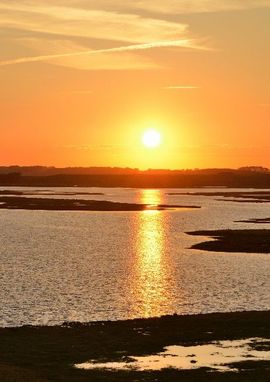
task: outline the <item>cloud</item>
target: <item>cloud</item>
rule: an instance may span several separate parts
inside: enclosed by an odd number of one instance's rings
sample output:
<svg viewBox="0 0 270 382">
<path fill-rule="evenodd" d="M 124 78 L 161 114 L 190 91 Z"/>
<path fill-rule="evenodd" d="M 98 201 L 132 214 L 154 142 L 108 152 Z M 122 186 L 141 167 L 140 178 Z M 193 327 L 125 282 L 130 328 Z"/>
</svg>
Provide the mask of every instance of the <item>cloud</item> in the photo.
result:
<svg viewBox="0 0 270 382">
<path fill-rule="evenodd" d="M 191 41 L 187 40 L 176 40 L 172 41 L 159 41 L 151 43 L 139 44 L 130 45 L 113 48 L 102 49 L 94 50 L 88 50 L 78 51 L 67 53 L 53 54 L 47 55 L 43 55 L 28 57 L 23 57 L 15 59 L 9 60 L 0 61 L 0 66 L 4 66 L 17 64 L 38 62 L 45 61 L 50 61 L 55 59 L 72 58 L 82 56 L 88 56 L 104 54 L 119 53 L 124 53 L 129 52 L 146 50 L 158 48 L 179 47 L 186 48 L 193 47 Z"/>
<path fill-rule="evenodd" d="M 254 9 L 259 8 L 270 7 L 270 0 L 151 0 L 136 0 L 132 2 L 132 6 L 135 8 L 157 13 L 172 14 L 187 14 L 196 13 L 215 12 L 219 12 L 235 10 Z M 124 0 L 116 0 L 117 6 L 124 5 Z M 109 3 L 116 2 L 113 0 L 109 0 Z"/>
<path fill-rule="evenodd" d="M 87 9 L 63 6 L 52 5 L 41 2 L 24 2 L 23 0 L 19 1 L 0 1 L 1 19 L 0 26 L 7 28 L 12 28 L 55 35 L 78 37 L 116 41 L 131 43 L 147 43 L 166 40 L 175 40 L 184 36 L 188 29 L 187 25 L 156 18 L 145 17 L 132 13 L 120 13 L 116 11 L 107 11 L 100 9 Z"/>
<path fill-rule="evenodd" d="M 10 36 L 5 38 L 5 58 L 11 52 L 12 59 L 0 59 L 0 65 L 4 66 L 16 64 L 40 62 L 45 61 L 57 65 L 61 65 L 81 69 L 147 69 L 164 67 L 158 61 L 158 57 L 153 58 L 150 53 L 153 49 L 168 48 L 174 48 L 203 49 L 203 43 L 190 34 L 188 25 L 163 19 L 140 15 L 129 5 L 124 8 L 120 1 L 110 2 L 89 0 L 88 2 L 83 1 L 39 0 L 0 0 L 1 19 L 0 24 L 0 32 L 12 31 L 12 33 L 2 33 L 2 35 Z M 28 52 L 18 57 L 14 59 L 14 52 Z M 115 5 L 113 11 L 110 5 Z"/>
<path fill-rule="evenodd" d="M 68 2 L 70 6 L 85 9 L 101 9 L 105 11 L 109 11 L 116 10 L 120 13 L 129 12 L 134 13 L 135 11 L 146 10 L 156 14 L 158 13 L 173 14 L 177 13 L 180 14 L 201 13 L 206 12 L 219 12 L 235 10 L 251 9 L 269 7 L 270 5 L 270 0 L 134 0 L 130 1 L 124 0 L 69 0 Z M 46 4 L 58 5 L 66 6 L 67 2 L 66 0 L 47 0 Z M 36 0 L 32 3 L 43 2 L 39 0 Z"/>
<path fill-rule="evenodd" d="M 186 85 L 172 85 L 174 86 L 169 86 L 163 87 L 163 89 L 170 90 L 188 90 L 199 89 L 199 87 L 198 86 Z"/>
<path fill-rule="evenodd" d="M 19 40 L 27 49 L 34 50 L 37 54 L 34 56 L 21 57 L 14 59 L 0 61 L 0 66 L 12 65 L 25 63 L 46 62 L 50 64 L 84 70 L 113 70 L 142 69 L 152 69 L 161 68 L 158 64 L 144 55 L 131 51 L 117 52 L 106 52 L 102 53 L 104 49 L 96 51 L 87 49 L 82 45 L 71 40 L 53 39 L 48 39 L 40 37 L 24 37 Z M 46 55 L 42 54 L 46 51 Z"/>
<path fill-rule="evenodd" d="M 88 95 L 93 94 L 93 91 L 91 90 L 72 90 L 68 92 L 70 93 L 68 94 L 74 94 L 78 95 L 76 94 L 84 95 Z"/>
<path fill-rule="evenodd" d="M 106 144 L 102 144 L 98 145 L 67 145 L 61 146 L 58 148 L 67 150 L 86 151 L 117 151 L 130 150 L 130 146 L 126 145 L 114 144 L 110 144 L 104 145 Z"/>
</svg>

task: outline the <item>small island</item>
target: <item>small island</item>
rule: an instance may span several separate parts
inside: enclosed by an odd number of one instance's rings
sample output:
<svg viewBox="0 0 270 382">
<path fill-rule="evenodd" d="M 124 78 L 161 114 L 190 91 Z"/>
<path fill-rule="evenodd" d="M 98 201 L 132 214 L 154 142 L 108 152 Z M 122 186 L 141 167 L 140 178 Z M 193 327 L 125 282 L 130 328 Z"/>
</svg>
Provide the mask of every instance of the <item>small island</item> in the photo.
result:
<svg viewBox="0 0 270 382">
<path fill-rule="evenodd" d="M 126 203 L 114 202 L 103 200 L 104 201 L 96 200 L 70 199 L 40 198 L 34 197 L 36 198 L 16 196 L 0 196 L 0 209 L 15 209 L 34 210 L 77 211 L 133 211 L 156 210 L 181 209 L 195 209 L 200 208 L 199 206 L 181 205 L 169 205 L 163 204 L 155 205 L 132 203 Z"/>
<path fill-rule="evenodd" d="M 255 253 L 270 253 L 270 230 L 264 229 L 265 230 L 250 229 L 248 230 L 205 230 L 199 231 L 187 232 L 187 234 L 197 236 L 202 236 L 209 237 L 216 240 L 208 241 L 196 244 L 194 244 L 190 249 L 194 249 L 218 252 L 232 252 Z"/>
</svg>

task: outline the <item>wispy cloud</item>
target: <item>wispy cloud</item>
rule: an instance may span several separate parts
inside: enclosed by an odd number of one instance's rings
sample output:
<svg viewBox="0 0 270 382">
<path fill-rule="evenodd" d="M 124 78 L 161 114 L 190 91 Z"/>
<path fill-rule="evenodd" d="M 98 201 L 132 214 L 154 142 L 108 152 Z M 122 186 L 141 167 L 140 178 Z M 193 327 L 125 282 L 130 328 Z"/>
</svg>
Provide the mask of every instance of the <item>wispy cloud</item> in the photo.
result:
<svg viewBox="0 0 270 382">
<path fill-rule="evenodd" d="M 184 40 L 166 41 L 159 41 L 151 43 L 139 44 L 124 46 L 113 48 L 93 50 L 87 50 L 76 52 L 58 54 L 44 55 L 28 57 L 23 57 L 15 59 L 9 60 L 0 61 L 0 66 L 4 66 L 17 64 L 37 62 L 45 61 L 49 61 L 53 59 L 73 57 L 97 55 L 98 54 L 118 53 L 136 51 L 153 49 L 157 48 L 180 47 L 189 48 L 194 48 L 191 41 L 182 39 Z"/>
<path fill-rule="evenodd" d="M 69 90 L 71 91 L 66 91 L 65 93 L 73 95 L 92 95 L 93 93 L 93 91 L 91 90 Z"/>
<path fill-rule="evenodd" d="M 137 14 L 106 11 L 102 9 L 88 9 L 72 7 L 52 5 L 39 1 L 31 2 L 22 0 L 20 1 L 0 1 L 1 19 L 0 26 L 55 35 L 79 37 L 95 39 L 102 39 L 112 41 L 118 41 L 130 43 L 142 43 L 166 40 L 175 40 L 187 33 L 187 25 L 174 22 L 167 20 L 141 16 Z"/>
<path fill-rule="evenodd" d="M 125 10 L 121 8 L 121 4 L 116 0 L 114 10 L 108 7 L 109 2 L 90 0 L 87 4 L 83 1 L 41 0 L 0 0 L 0 7 L 1 16 L 0 25 L 0 31 L 14 31 L 13 35 L 10 41 L 11 46 L 15 46 L 15 51 L 28 52 L 18 57 L 7 58 L 0 60 L 0 66 L 5 66 L 25 63 L 46 62 L 81 69 L 145 69 L 163 67 L 149 51 L 156 49 L 167 48 L 203 49 L 204 44 L 190 33 L 188 25 L 160 18 L 145 16 L 135 12 L 134 8 L 126 5 Z M 10 49 L 5 40 L 6 52 Z M 147 50 L 150 54 L 142 53 Z"/>
<path fill-rule="evenodd" d="M 145 54 L 142 54 L 136 51 L 112 52 L 107 52 L 101 53 L 100 51 L 94 54 L 86 54 L 74 55 L 73 53 L 83 52 L 92 53 L 95 49 L 86 49 L 84 45 L 72 40 L 62 39 L 47 39 L 40 36 L 35 37 L 25 37 L 20 39 L 21 43 L 27 48 L 36 52 L 36 56 L 27 56 L 27 63 L 44 62 L 55 65 L 68 67 L 83 70 L 123 70 L 134 69 L 138 70 L 143 69 L 154 69 L 161 68 L 160 65 Z M 24 57 L 19 57 L 18 60 L 22 59 Z M 47 55 L 43 55 L 45 51 Z M 13 63 L 8 64 L 13 66 Z"/>
<path fill-rule="evenodd" d="M 118 151 L 129 150 L 130 148 L 130 146 L 128 145 L 112 144 L 102 144 L 98 145 L 69 145 L 59 146 L 60 149 L 70 150 L 83 151 Z"/>
<path fill-rule="evenodd" d="M 198 86 L 188 85 L 175 85 L 171 86 L 167 86 L 163 87 L 163 89 L 170 90 L 190 90 L 199 89 L 199 87 Z"/>
<path fill-rule="evenodd" d="M 134 0 L 130 1 L 124 0 L 87 0 L 87 2 L 83 0 L 69 0 L 70 6 L 79 7 L 86 9 L 99 9 L 108 10 L 117 9 L 118 12 L 134 12 L 134 10 L 147 10 L 157 14 L 159 12 L 168 14 L 176 12 L 180 14 L 198 13 L 205 12 L 220 12 L 234 10 L 251 9 L 269 7 L 270 5 L 270 0 Z M 47 0 L 47 3 L 63 5 L 67 5 L 67 1 L 63 0 Z"/>
<path fill-rule="evenodd" d="M 161 15 L 157 17 L 156 11 L 160 11 L 165 4 L 162 0 L 128 2 L 121 0 L 90 0 L 86 2 L 82 0 L 72 0 L 68 1 L 60 0 L 0 0 L 0 10 L 1 14 L 0 31 L 14 31 L 10 41 L 10 45 L 15 47 L 13 52 L 5 40 L 5 59 L 0 57 L 0 66 L 5 66 L 26 63 L 44 62 L 81 69 L 144 69 L 164 67 L 164 59 L 161 65 L 157 56 L 149 54 L 151 50 L 165 48 L 205 49 L 205 42 L 192 35 L 187 24 L 173 21 Z M 168 9 L 172 11 L 178 2 L 168 0 Z M 21 51 L 21 56 L 14 58 L 14 51 Z M 148 17 L 139 9 L 149 9 Z M 8 51 L 12 52 L 10 60 L 6 58 Z M 153 14 L 151 17 L 151 8 L 153 8 Z M 179 1 L 183 5 L 187 2 Z"/>
<path fill-rule="evenodd" d="M 157 13 L 176 14 L 174 13 L 183 14 L 197 13 L 214 12 L 219 12 L 235 10 L 254 9 L 259 8 L 270 7 L 270 0 L 152 0 L 136 0 L 131 4 L 138 9 L 142 9 Z M 119 5 L 125 2 L 122 0 L 118 0 Z"/>
</svg>

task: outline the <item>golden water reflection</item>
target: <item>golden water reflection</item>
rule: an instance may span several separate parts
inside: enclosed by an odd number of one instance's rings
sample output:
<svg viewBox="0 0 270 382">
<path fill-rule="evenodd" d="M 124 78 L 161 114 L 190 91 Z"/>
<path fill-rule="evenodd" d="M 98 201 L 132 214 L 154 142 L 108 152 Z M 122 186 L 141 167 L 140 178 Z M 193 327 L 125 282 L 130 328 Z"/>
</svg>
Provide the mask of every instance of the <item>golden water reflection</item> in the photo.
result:
<svg viewBox="0 0 270 382">
<path fill-rule="evenodd" d="M 149 210 L 141 212 L 137 215 L 135 230 L 136 255 L 134 284 L 133 287 L 136 299 L 140 305 L 139 308 L 140 315 L 145 317 L 156 316 L 164 313 L 164 306 L 168 307 L 171 300 L 171 294 L 170 290 L 171 286 L 170 279 L 171 278 L 169 262 L 166 256 L 167 230 L 167 223 L 168 215 L 162 211 Z M 140 196 L 140 203 L 149 204 L 153 205 L 162 203 L 160 190 L 142 190 Z"/>
</svg>

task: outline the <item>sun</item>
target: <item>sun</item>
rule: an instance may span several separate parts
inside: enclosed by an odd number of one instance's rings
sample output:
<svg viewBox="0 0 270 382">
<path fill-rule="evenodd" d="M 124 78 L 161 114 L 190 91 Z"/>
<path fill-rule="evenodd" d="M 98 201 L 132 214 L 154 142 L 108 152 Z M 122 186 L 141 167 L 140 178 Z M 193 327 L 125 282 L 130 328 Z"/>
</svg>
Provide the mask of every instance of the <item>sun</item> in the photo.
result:
<svg viewBox="0 0 270 382">
<path fill-rule="evenodd" d="M 155 148 L 161 145 L 161 135 L 157 130 L 153 129 L 149 129 L 144 132 L 142 137 L 142 141 L 145 147 L 150 148 Z"/>
</svg>

